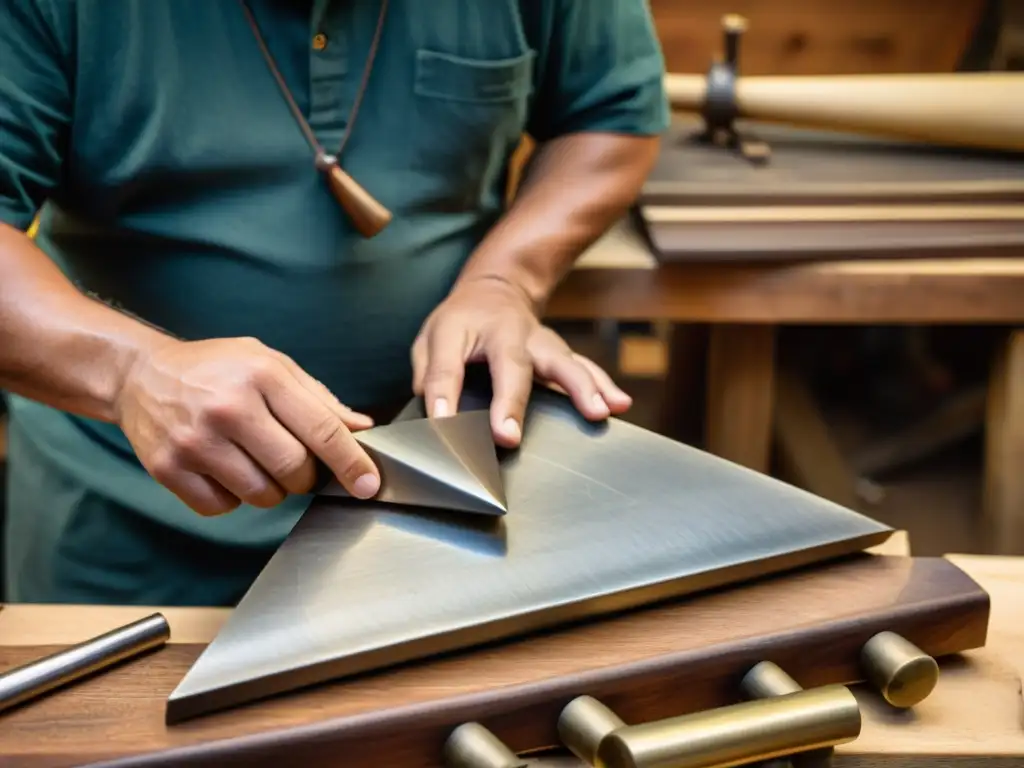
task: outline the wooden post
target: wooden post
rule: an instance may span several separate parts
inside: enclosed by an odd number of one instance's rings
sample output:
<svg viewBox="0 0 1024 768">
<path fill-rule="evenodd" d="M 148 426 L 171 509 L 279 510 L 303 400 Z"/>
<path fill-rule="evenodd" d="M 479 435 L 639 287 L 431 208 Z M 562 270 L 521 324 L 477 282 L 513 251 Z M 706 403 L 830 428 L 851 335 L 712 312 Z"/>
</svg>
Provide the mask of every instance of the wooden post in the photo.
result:
<svg viewBox="0 0 1024 768">
<path fill-rule="evenodd" d="M 998 355 L 991 376 L 987 402 L 984 501 L 985 523 L 993 554 L 1024 555 L 1024 330 L 1012 331 L 1005 345 Z"/>
<path fill-rule="evenodd" d="M 707 446 L 709 452 L 765 474 L 769 471 L 774 399 L 775 355 L 775 327 L 771 325 L 714 325 L 711 331 L 708 362 L 707 423 Z"/>
</svg>

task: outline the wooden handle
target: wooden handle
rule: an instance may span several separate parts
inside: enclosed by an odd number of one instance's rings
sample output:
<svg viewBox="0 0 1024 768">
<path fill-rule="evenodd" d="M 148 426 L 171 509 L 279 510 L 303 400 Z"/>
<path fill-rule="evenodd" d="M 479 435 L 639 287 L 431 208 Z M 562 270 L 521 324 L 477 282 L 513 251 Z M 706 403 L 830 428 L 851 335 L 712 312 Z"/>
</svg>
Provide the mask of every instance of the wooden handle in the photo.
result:
<svg viewBox="0 0 1024 768">
<path fill-rule="evenodd" d="M 373 237 L 385 228 L 391 220 L 392 216 L 391 212 L 372 196 L 348 174 L 335 163 L 330 165 L 327 177 L 332 193 L 351 218 L 358 231 L 365 237 Z"/>
<path fill-rule="evenodd" d="M 845 131 L 869 133 L 925 142 L 1012 151 L 1024 151 L 1024 73 L 986 72 L 977 73 L 816 76 L 757 76 L 737 78 L 736 103 L 741 118 Z M 701 111 L 707 84 L 704 76 L 670 74 L 664 79 L 672 108 L 684 111 Z"/>
</svg>

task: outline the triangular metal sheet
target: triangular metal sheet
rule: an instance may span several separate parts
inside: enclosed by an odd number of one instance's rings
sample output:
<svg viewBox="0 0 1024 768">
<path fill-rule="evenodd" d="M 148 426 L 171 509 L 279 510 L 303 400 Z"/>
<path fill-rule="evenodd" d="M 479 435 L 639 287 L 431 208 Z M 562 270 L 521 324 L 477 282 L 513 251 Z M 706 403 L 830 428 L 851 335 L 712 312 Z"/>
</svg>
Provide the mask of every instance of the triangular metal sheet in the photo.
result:
<svg viewBox="0 0 1024 768">
<path fill-rule="evenodd" d="M 487 411 L 476 410 L 438 419 L 412 418 L 358 432 L 354 435 L 377 465 L 381 474 L 381 489 L 372 501 L 494 515 L 505 515 L 506 504 L 496 449 Z M 331 480 L 318 493 L 327 496 L 350 496 L 338 480 Z"/>
<path fill-rule="evenodd" d="M 563 396 L 538 390 L 530 402 L 521 449 L 501 454 L 501 470 L 509 508 L 506 517 L 469 515 L 326 497 L 315 501 L 169 699 L 166 719 L 173 722 L 309 685 L 527 633 L 834 558 L 885 541 L 892 529 L 779 481 L 616 419 L 598 425 L 586 423 Z"/>
</svg>

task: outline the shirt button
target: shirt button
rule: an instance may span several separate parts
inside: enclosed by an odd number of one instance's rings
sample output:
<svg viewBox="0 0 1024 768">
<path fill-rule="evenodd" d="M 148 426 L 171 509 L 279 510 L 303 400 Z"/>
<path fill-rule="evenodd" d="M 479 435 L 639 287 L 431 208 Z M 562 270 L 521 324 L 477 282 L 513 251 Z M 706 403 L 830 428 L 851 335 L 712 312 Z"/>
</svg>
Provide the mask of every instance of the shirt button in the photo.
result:
<svg viewBox="0 0 1024 768">
<path fill-rule="evenodd" d="M 313 36 L 312 46 L 315 51 L 323 51 L 327 46 L 328 41 L 326 35 L 322 33 L 319 33 Z"/>
</svg>

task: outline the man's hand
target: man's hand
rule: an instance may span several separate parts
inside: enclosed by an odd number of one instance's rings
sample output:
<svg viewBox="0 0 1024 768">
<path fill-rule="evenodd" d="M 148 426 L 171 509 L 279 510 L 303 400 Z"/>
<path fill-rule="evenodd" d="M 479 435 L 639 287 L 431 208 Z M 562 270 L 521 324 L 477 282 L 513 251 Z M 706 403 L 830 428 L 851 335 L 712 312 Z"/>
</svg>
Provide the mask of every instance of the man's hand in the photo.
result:
<svg viewBox="0 0 1024 768">
<path fill-rule="evenodd" d="M 491 423 L 496 442 L 506 448 L 519 445 L 525 411 L 534 379 L 556 387 L 568 394 L 579 411 L 588 419 L 599 420 L 625 412 L 631 404 L 631 398 L 615 385 L 610 376 L 590 360 L 573 352 L 563 339 L 540 323 L 527 296 L 513 285 L 498 278 L 485 277 L 460 283 L 427 320 L 413 346 L 414 391 L 425 398 L 428 415 L 441 417 L 455 413 L 461 394 L 466 363 L 487 361 L 491 372 L 493 387 Z"/>
<path fill-rule="evenodd" d="M 329 391 L 286 356 L 252 339 L 222 339 L 196 342 L 168 341 L 137 360 L 128 372 L 115 403 L 116 418 L 147 471 L 199 514 L 220 515 L 244 503 L 265 508 L 281 503 L 287 493 L 302 494 L 312 490 L 317 476 L 314 456 L 320 458 L 354 497 L 367 498 L 379 491 L 379 471 L 350 432 L 372 426 L 370 418 L 344 407 Z"/>
</svg>

